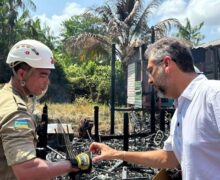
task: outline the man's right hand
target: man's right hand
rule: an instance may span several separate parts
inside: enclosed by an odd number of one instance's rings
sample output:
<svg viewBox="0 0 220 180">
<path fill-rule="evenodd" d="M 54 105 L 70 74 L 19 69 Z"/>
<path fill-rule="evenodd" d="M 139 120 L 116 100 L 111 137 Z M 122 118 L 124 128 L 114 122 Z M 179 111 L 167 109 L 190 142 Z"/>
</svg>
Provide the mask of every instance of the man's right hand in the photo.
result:
<svg viewBox="0 0 220 180">
<path fill-rule="evenodd" d="M 121 151 L 116 151 L 118 150 L 113 149 L 107 145 L 106 144 L 93 142 L 90 146 L 89 149 L 92 153 L 98 155 L 93 158 L 93 162 L 95 162 L 103 160 L 108 160 L 119 159 L 119 156 Z"/>
</svg>

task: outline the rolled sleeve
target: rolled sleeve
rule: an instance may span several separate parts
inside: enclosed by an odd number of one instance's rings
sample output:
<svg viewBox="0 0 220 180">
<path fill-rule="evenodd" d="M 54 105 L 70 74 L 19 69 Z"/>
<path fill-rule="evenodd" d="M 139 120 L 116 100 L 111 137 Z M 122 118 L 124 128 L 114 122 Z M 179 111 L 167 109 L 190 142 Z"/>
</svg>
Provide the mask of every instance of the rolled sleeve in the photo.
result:
<svg viewBox="0 0 220 180">
<path fill-rule="evenodd" d="M 168 151 L 173 151 L 172 145 L 171 142 L 171 136 L 167 137 L 169 138 L 164 142 L 164 145 L 163 150 Z"/>
</svg>

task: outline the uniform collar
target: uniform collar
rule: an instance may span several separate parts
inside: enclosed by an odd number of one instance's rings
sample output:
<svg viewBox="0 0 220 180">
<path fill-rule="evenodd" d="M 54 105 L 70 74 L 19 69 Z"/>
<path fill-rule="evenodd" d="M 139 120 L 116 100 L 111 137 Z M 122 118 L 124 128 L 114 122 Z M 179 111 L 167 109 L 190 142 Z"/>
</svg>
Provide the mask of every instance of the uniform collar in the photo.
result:
<svg viewBox="0 0 220 180">
<path fill-rule="evenodd" d="M 16 88 L 12 86 L 12 80 L 10 80 L 10 82 L 6 84 L 5 83 L 4 89 L 7 90 L 11 90 L 17 95 L 21 97 L 23 101 L 26 101 L 24 102 L 28 103 L 28 97 L 19 92 Z"/>
</svg>

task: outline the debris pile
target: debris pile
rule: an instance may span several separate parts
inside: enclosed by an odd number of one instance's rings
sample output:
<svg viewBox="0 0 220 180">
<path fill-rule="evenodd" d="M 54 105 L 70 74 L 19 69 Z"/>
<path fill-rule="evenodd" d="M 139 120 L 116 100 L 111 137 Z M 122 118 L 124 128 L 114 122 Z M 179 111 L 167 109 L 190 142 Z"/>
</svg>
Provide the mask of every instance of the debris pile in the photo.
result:
<svg viewBox="0 0 220 180">
<path fill-rule="evenodd" d="M 100 180 L 121 179 L 128 180 L 147 179 L 151 180 L 158 173 L 158 169 L 148 168 L 137 165 L 132 164 L 128 164 L 125 162 L 118 160 L 114 160 L 110 161 L 102 161 L 94 164 L 91 173 L 87 174 L 79 174 L 75 176 L 75 179 L 90 180 Z M 129 137 L 129 151 L 144 151 L 148 150 L 161 149 L 165 140 L 168 136 L 168 127 L 165 132 L 161 131 L 158 125 L 156 133 L 150 133 L 149 130 L 150 128 L 149 117 L 143 125 L 142 123 L 140 128 L 135 127 L 134 133 L 138 134 L 141 131 L 147 132 L 148 136 L 139 136 Z M 74 154 L 79 154 L 77 153 L 88 151 L 90 145 L 93 140 L 91 134 L 90 136 L 91 131 L 90 127 L 88 136 L 83 136 L 87 138 L 78 137 L 74 137 L 71 141 L 71 143 L 67 149 L 72 149 Z M 65 152 L 62 147 L 54 149 L 49 146 L 49 151 L 47 155 L 47 160 L 52 161 L 58 161 L 62 159 L 66 159 L 67 156 Z M 122 150 L 124 145 L 123 138 L 119 138 L 115 139 L 109 139 L 102 142 L 106 144 L 115 149 Z M 71 179 L 67 174 L 66 176 L 58 177 L 53 180 L 66 180 Z M 178 170 L 174 170 L 170 175 L 175 175 Z M 166 124 L 169 125 L 169 119 L 166 118 Z M 92 122 L 88 121 L 91 126 L 87 126 L 92 127 L 91 123 Z"/>
<path fill-rule="evenodd" d="M 93 164 L 93 168 L 91 174 L 84 174 L 79 177 L 75 178 L 89 180 L 93 179 L 95 180 L 120 179 L 152 179 L 155 174 L 157 173 L 157 169 L 147 168 L 131 164 L 124 164 L 123 161 L 117 160 L 111 161 L 103 161 Z M 140 137 L 129 139 L 129 151 L 141 151 L 148 150 L 157 149 L 163 146 L 163 141 L 164 143 L 165 136 L 163 132 L 159 130 L 156 134 L 150 135 L 146 137 Z M 75 137 L 72 141 L 72 147 L 74 151 L 74 154 L 79 154 L 77 153 L 88 151 L 89 146 L 91 142 L 89 139 L 84 139 Z M 66 156 L 65 152 L 59 151 L 53 149 L 49 149 L 51 150 L 47 155 L 47 160 L 54 161 L 58 161 L 65 158 Z M 103 142 L 116 149 L 123 149 L 123 139 L 112 139 Z M 60 177 L 57 177 L 56 180 L 64 180 L 69 179 L 68 176 L 64 176 Z"/>
</svg>

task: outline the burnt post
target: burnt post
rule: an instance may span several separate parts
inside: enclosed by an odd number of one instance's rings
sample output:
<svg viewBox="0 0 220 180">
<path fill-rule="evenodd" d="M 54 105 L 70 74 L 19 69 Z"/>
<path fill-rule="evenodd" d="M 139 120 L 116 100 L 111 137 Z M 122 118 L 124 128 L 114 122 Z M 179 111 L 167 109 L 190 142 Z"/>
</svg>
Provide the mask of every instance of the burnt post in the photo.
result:
<svg viewBox="0 0 220 180">
<path fill-rule="evenodd" d="M 129 122 L 128 113 L 124 113 L 124 121 L 123 125 L 124 129 L 124 137 L 123 135 L 124 144 L 122 145 L 124 145 L 123 149 L 124 151 L 128 151 L 129 147 Z M 124 162 L 122 163 L 125 165 L 128 163 Z"/>
<path fill-rule="evenodd" d="M 110 106 L 111 110 L 110 108 L 111 114 L 111 122 L 110 133 L 113 134 L 114 134 L 114 129 L 115 123 L 114 125 L 115 115 L 115 65 L 116 53 L 116 49 L 115 44 L 112 44 L 112 54 L 111 69 L 111 108 Z"/>
<path fill-rule="evenodd" d="M 153 87 L 152 86 L 151 95 L 151 113 L 150 111 L 151 117 L 151 133 L 155 133 L 155 91 Z M 155 31 L 153 25 L 151 28 L 151 43 L 154 43 L 155 41 Z"/>
<path fill-rule="evenodd" d="M 163 109 L 161 109 L 160 114 L 160 130 L 164 132 L 165 132 L 165 110 Z"/>
<path fill-rule="evenodd" d="M 37 153 L 37 157 L 41 158 L 42 159 L 46 159 L 47 150 L 46 152 L 47 146 L 47 133 L 48 117 L 48 108 L 46 104 L 45 104 L 43 108 L 43 112 L 42 114 L 41 121 L 37 127 L 38 140 L 36 152 Z"/>
<path fill-rule="evenodd" d="M 94 117 L 95 131 L 95 141 L 98 142 L 99 142 L 99 108 L 100 107 L 96 106 L 94 108 Z"/>
<path fill-rule="evenodd" d="M 124 129 L 124 150 L 127 151 L 128 151 L 128 149 L 129 145 L 128 147 L 129 141 L 128 143 L 129 137 L 129 124 L 128 113 L 124 113 L 124 125 L 123 123 Z"/>
</svg>

